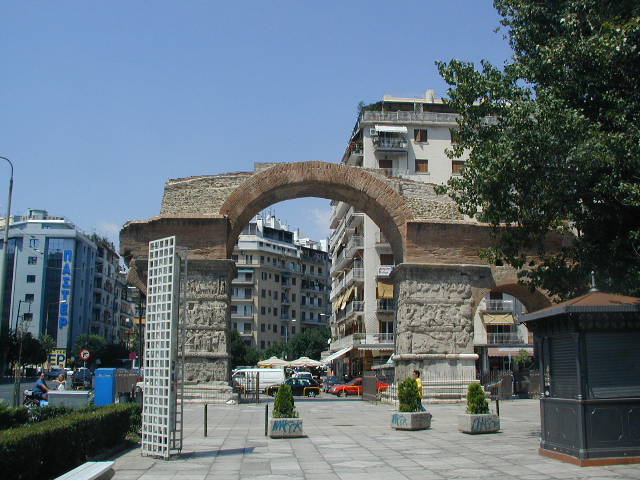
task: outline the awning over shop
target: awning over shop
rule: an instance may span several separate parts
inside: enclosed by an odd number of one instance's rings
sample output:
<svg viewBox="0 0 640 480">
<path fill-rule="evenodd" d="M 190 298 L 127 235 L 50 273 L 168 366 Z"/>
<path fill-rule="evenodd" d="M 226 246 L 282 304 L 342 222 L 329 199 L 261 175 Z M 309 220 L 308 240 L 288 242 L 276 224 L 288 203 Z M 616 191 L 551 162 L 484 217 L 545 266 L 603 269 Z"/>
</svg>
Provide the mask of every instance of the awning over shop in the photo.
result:
<svg viewBox="0 0 640 480">
<path fill-rule="evenodd" d="M 400 133 L 405 133 L 405 135 L 408 131 L 406 126 L 384 125 L 375 125 L 375 130 L 378 132 Z"/>
<path fill-rule="evenodd" d="M 377 298 L 382 299 L 388 299 L 394 297 L 394 288 L 393 284 L 382 282 L 377 282 Z"/>
<path fill-rule="evenodd" d="M 530 347 L 519 347 L 521 348 L 515 347 L 511 348 L 507 347 L 505 348 L 488 348 L 487 353 L 489 357 L 499 357 L 508 356 L 515 357 L 521 350 L 525 350 L 529 355 L 534 355 L 534 350 Z"/>
<path fill-rule="evenodd" d="M 321 360 L 322 364 L 328 364 L 340 357 L 344 355 L 354 348 L 352 347 L 354 346 L 350 346 L 342 349 L 336 352 Z"/>
<path fill-rule="evenodd" d="M 482 319 L 485 325 L 514 325 L 514 318 L 512 313 L 492 313 L 482 312 Z"/>
</svg>

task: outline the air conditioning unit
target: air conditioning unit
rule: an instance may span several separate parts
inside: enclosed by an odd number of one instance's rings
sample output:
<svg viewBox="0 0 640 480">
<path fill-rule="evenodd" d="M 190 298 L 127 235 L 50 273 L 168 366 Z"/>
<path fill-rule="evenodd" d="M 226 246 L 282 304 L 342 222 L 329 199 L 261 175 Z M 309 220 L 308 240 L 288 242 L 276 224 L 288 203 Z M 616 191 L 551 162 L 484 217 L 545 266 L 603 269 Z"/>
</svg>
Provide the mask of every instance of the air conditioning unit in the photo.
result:
<svg viewBox="0 0 640 480">
<path fill-rule="evenodd" d="M 376 129 L 374 128 L 370 128 L 369 132 L 370 136 L 378 136 L 378 133 Z"/>
</svg>

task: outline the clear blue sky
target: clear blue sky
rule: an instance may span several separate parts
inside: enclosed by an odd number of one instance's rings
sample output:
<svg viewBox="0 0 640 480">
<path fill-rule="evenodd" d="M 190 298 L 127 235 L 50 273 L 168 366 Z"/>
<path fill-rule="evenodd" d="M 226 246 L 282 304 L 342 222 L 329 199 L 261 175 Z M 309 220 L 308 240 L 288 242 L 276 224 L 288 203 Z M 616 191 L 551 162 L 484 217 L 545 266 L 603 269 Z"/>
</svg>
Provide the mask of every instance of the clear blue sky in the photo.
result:
<svg viewBox="0 0 640 480">
<path fill-rule="evenodd" d="M 14 0 L 0 3 L 0 154 L 11 158 L 16 169 L 12 212 L 21 214 L 28 206 L 71 218 L 82 230 L 104 234 L 115 240 L 124 221 L 158 215 L 165 179 L 195 175 L 252 170 L 254 162 L 318 160 L 338 162 L 354 123 L 358 101 L 378 101 L 385 94 L 419 96 L 430 87 L 440 96 L 447 92 L 433 62 L 456 57 L 477 62 L 483 57 L 501 65 L 511 54 L 501 32 L 493 32 L 499 20 L 489 0 L 429 1 L 256 1 L 234 2 L 194 1 L 42 1 Z M 315 237 L 327 235 L 328 201 L 317 199 L 288 201 L 273 207 L 277 214 Z M 0 164 L 0 213 L 5 211 L 8 168 Z"/>
</svg>

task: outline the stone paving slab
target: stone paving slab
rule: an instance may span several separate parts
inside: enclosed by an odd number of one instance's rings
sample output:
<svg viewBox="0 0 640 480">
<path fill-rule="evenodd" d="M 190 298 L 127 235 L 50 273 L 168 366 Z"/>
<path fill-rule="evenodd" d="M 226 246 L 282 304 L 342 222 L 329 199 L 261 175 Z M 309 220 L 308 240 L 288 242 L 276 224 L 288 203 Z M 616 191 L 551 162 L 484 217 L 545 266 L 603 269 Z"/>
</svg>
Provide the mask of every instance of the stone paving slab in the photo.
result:
<svg viewBox="0 0 640 480">
<path fill-rule="evenodd" d="M 304 422 L 305 437 L 294 439 L 271 439 L 264 436 L 264 405 L 208 406 L 208 438 L 203 436 L 203 406 L 185 405 L 184 448 L 182 453 L 169 461 L 140 456 L 139 447 L 113 457 L 116 480 L 177 479 L 201 480 L 218 479 L 266 480 L 293 479 L 318 480 L 424 480 L 489 478 L 493 480 L 508 479 L 640 479 L 640 465 L 625 465 L 598 467 L 580 467 L 538 455 L 540 429 L 538 400 L 522 400 L 500 402 L 502 432 L 485 435 L 466 435 L 458 432 L 456 415 L 463 412 L 463 405 L 429 405 L 428 409 L 433 415 L 431 429 L 417 432 L 395 431 L 390 428 L 391 406 L 368 403 L 353 399 L 298 399 L 295 404 Z"/>
</svg>

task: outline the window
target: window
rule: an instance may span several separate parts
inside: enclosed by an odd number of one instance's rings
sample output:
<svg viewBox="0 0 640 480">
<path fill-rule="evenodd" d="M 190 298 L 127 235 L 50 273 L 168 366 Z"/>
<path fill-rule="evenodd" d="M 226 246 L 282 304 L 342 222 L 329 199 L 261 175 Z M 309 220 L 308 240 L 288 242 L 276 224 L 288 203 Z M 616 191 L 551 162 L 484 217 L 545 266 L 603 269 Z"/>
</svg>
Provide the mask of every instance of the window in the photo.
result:
<svg viewBox="0 0 640 480">
<path fill-rule="evenodd" d="M 278 276 L 277 273 L 274 277 L 274 281 L 277 282 L 281 281 L 280 280 L 279 274 Z"/>
<path fill-rule="evenodd" d="M 301 314 L 302 318 L 301 316 L 302 321 L 305 321 L 306 319 L 306 312 L 304 311 L 303 310 Z"/>
<path fill-rule="evenodd" d="M 260 256 L 260 262 L 262 265 L 265 261 L 265 257 L 264 256 Z"/>
<path fill-rule="evenodd" d="M 296 277 L 292 278 L 292 285 L 296 285 L 296 278 L 294 278 Z"/>
<path fill-rule="evenodd" d="M 23 321 L 26 322 L 31 322 L 33 319 L 33 313 L 28 313 L 28 312 L 23 314 Z"/>
<path fill-rule="evenodd" d="M 232 314 L 236 314 L 237 312 L 237 305 L 231 305 L 231 312 Z"/>
<path fill-rule="evenodd" d="M 377 162 L 379 163 L 379 168 L 384 169 L 392 169 L 393 167 L 393 161 L 391 160 L 385 159 L 381 159 Z"/>
<path fill-rule="evenodd" d="M 320 267 L 318 267 L 318 274 L 321 275 L 322 273 L 322 268 Z"/>
<path fill-rule="evenodd" d="M 26 278 L 26 282 L 29 283 L 35 283 L 36 279 L 36 276 L 34 275 L 27 275 Z"/>
<path fill-rule="evenodd" d="M 266 297 L 266 291 L 267 290 L 263 289 L 261 291 L 261 297 L 264 298 Z"/>
<path fill-rule="evenodd" d="M 428 165 L 428 160 L 422 160 L 416 159 L 415 162 L 415 171 L 418 173 L 427 173 L 429 172 Z"/>
<path fill-rule="evenodd" d="M 457 130 L 455 129 L 449 129 L 450 134 L 450 138 L 451 144 L 455 144 L 459 143 L 459 134 Z"/>
<path fill-rule="evenodd" d="M 292 301 L 295 302 L 296 302 L 297 295 L 298 294 L 294 293 L 292 295 Z"/>
<path fill-rule="evenodd" d="M 295 326 L 292 326 L 291 329 L 291 334 L 294 335 L 295 335 L 296 331 Z"/>
<path fill-rule="evenodd" d="M 267 280 L 267 273 L 265 272 L 261 272 L 261 279 L 263 280 Z"/>
<path fill-rule="evenodd" d="M 278 329 L 277 331 L 277 326 L 275 323 L 273 326 L 273 332 L 276 333 L 277 333 Z"/>
<path fill-rule="evenodd" d="M 278 315 L 278 310 L 277 308 L 273 308 L 273 315 L 276 316 Z"/>
<path fill-rule="evenodd" d="M 414 141 L 417 142 L 427 142 L 428 139 L 427 134 L 427 129 L 414 129 Z"/>
<path fill-rule="evenodd" d="M 244 323 L 244 333 L 251 332 L 252 328 L 252 327 L 251 323 Z"/>
<path fill-rule="evenodd" d="M 38 257 L 36 256 L 29 256 L 28 259 L 28 263 L 29 265 L 33 265 L 37 264 Z"/>
<path fill-rule="evenodd" d="M 465 163 L 466 162 L 462 161 L 453 160 L 452 163 L 452 174 L 457 175 L 461 174 Z"/>
<path fill-rule="evenodd" d="M 29 242 L 30 247 L 38 247 L 39 245 L 39 239 L 33 238 L 31 238 Z"/>
<path fill-rule="evenodd" d="M 248 298 L 252 297 L 253 291 L 253 289 L 249 288 L 245 288 L 244 290 L 244 294 L 245 294 L 244 298 Z"/>
<path fill-rule="evenodd" d="M 292 310 L 292 319 L 296 319 L 296 310 Z"/>
<path fill-rule="evenodd" d="M 281 336 L 284 336 L 285 334 L 285 326 L 281 326 L 281 328 L 280 332 Z"/>
<path fill-rule="evenodd" d="M 265 342 L 266 341 L 262 340 L 260 342 L 260 348 L 264 350 L 265 348 Z"/>
<path fill-rule="evenodd" d="M 261 330 L 261 332 L 265 332 L 266 329 L 266 325 L 265 324 L 261 324 L 260 326 Z"/>
<path fill-rule="evenodd" d="M 262 315 L 265 315 L 266 313 L 266 308 L 263 306 L 260 311 Z M 264 331 L 263 329 L 262 331 Z"/>
<path fill-rule="evenodd" d="M 25 302 L 32 303 L 34 300 L 34 294 L 25 294 Z"/>
</svg>

